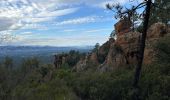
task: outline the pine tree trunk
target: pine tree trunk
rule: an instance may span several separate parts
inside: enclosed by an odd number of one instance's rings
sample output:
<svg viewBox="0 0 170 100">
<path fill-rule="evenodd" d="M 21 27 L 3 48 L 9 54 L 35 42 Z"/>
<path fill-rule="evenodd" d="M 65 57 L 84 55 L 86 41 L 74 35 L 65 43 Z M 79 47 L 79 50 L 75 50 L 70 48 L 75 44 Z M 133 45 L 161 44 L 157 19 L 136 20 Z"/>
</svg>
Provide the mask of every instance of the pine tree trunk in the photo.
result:
<svg viewBox="0 0 170 100">
<path fill-rule="evenodd" d="M 150 11 L 152 2 L 151 0 L 147 0 L 146 9 L 146 13 L 144 17 L 143 31 L 142 34 L 140 44 L 139 53 L 138 57 L 138 61 L 135 72 L 134 81 L 133 85 L 136 89 L 138 86 L 139 80 L 142 66 L 144 57 L 145 43 L 147 34 L 149 19 L 150 15 Z"/>
</svg>

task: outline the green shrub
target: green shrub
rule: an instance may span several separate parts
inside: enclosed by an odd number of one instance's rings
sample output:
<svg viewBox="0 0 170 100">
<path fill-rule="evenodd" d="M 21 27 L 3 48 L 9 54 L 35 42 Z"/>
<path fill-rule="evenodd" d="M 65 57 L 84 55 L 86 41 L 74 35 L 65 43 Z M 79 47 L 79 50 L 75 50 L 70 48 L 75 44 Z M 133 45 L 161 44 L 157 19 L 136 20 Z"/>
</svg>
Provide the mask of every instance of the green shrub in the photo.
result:
<svg viewBox="0 0 170 100">
<path fill-rule="evenodd" d="M 157 62 L 162 64 L 163 63 L 169 63 L 170 59 L 170 37 L 168 36 L 163 38 L 156 44 L 155 48 L 157 51 L 156 58 L 157 56 Z"/>
</svg>

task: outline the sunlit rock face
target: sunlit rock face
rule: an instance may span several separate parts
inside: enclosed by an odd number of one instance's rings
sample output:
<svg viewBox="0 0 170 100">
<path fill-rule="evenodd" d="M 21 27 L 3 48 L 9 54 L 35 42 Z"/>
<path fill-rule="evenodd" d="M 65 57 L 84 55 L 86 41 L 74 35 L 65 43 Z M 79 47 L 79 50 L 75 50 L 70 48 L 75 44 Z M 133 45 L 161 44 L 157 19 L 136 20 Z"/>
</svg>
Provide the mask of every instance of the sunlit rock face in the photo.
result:
<svg viewBox="0 0 170 100">
<path fill-rule="evenodd" d="M 156 23 L 149 28 L 148 31 L 147 38 L 148 40 L 155 39 L 159 39 L 160 37 L 164 37 L 168 32 L 169 31 L 168 26 L 165 25 L 165 24 L 158 22 L 160 23 Z"/>
<path fill-rule="evenodd" d="M 169 27 L 162 23 L 156 23 L 152 25 L 148 30 L 147 36 L 146 45 L 144 56 L 144 64 L 149 64 L 153 62 L 155 57 L 154 57 L 157 50 L 154 49 L 155 44 L 158 42 L 159 42 L 160 39 L 166 37 L 170 35 L 170 27 Z"/>
<path fill-rule="evenodd" d="M 97 66 L 97 70 L 104 72 L 105 71 L 110 71 L 123 67 L 135 67 L 137 63 L 138 60 L 139 48 L 141 37 L 141 33 L 137 32 L 133 32 L 131 30 L 130 32 L 126 32 L 120 35 L 117 35 L 117 39 L 111 38 L 101 46 L 100 47 L 97 51 L 89 53 L 86 57 L 80 59 L 73 69 L 75 70 L 73 71 L 82 71 L 87 69 L 90 67 Z M 154 61 L 155 57 L 156 49 L 155 51 L 154 46 L 159 40 L 160 39 L 166 36 L 170 36 L 168 33 L 170 33 L 170 28 L 164 24 L 162 23 L 155 23 L 155 24 L 151 26 L 148 30 L 147 34 L 146 45 L 144 56 L 144 64 L 150 64 Z M 57 60 L 61 62 L 59 64 L 63 62 L 62 60 Z"/>
<path fill-rule="evenodd" d="M 139 48 L 141 37 L 141 33 L 137 32 L 129 32 L 122 35 L 118 35 L 116 40 L 114 44 L 112 44 L 112 48 L 110 48 L 107 58 L 106 63 L 101 66 L 99 66 L 103 69 L 101 70 L 106 69 L 113 69 L 121 67 L 132 67 L 136 66 L 138 59 Z M 155 50 L 154 46 L 159 40 L 160 39 L 166 36 L 169 36 L 170 31 L 169 30 L 170 28 L 164 24 L 162 23 L 155 23 L 155 24 L 151 26 L 148 30 L 147 35 L 146 46 L 144 54 L 144 64 L 151 64 L 155 59 L 156 50 Z M 102 68 L 103 67 L 105 68 Z"/>
<path fill-rule="evenodd" d="M 137 32 L 130 32 L 119 35 L 118 34 L 116 41 L 113 43 L 112 43 L 108 53 L 106 61 L 101 65 L 100 66 L 101 71 L 113 70 L 118 68 L 121 67 L 133 67 L 137 64 L 139 51 L 139 47 L 141 38 L 141 33 Z M 166 34 L 170 33 L 169 30 L 169 29 L 165 24 L 161 23 L 157 23 L 153 25 L 148 29 L 146 44 L 146 46 L 144 56 L 144 64 L 150 64 L 154 61 L 155 57 L 156 50 L 154 50 L 154 46 L 159 40 L 160 39 L 164 37 L 165 36 L 169 36 Z"/>
<path fill-rule="evenodd" d="M 116 34 L 119 35 L 124 35 L 122 34 L 126 33 L 130 31 L 132 26 L 132 22 L 126 17 L 123 19 L 122 19 L 114 25 Z"/>
</svg>

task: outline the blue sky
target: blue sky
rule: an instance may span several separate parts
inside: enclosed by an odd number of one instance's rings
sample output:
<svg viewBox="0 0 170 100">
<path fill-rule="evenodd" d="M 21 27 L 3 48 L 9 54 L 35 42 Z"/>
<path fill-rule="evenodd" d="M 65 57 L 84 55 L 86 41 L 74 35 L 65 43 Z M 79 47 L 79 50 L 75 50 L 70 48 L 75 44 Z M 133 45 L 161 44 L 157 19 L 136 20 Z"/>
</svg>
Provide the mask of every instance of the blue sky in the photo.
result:
<svg viewBox="0 0 170 100">
<path fill-rule="evenodd" d="M 0 0 L 0 45 L 34 45 L 47 46 L 45 45 L 54 46 L 78 46 L 95 45 L 96 42 L 101 44 L 107 41 L 112 30 L 114 30 L 114 25 L 116 21 L 113 17 L 114 13 L 110 11 L 105 9 L 105 4 L 110 3 L 119 3 L 123 5 L 128 6 L 129 0 L 4 0 Z M 130 0 L 135 2 L 130 2 L 137 4 L 136 0 Z"/>
</svg>

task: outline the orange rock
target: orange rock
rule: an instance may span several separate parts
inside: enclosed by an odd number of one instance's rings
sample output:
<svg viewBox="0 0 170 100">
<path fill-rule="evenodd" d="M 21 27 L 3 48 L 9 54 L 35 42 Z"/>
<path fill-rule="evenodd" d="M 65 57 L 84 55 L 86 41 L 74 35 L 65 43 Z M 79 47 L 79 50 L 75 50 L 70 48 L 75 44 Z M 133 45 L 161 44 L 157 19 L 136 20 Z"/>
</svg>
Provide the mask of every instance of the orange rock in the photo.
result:
<svg viewBox="0 0 170 100">
<path fill-rule="evenodd" d="M 136 66 L 138 58 L 140 41 L 141 39 L 141 33 L 137 32 L 129 32 L 125 29 L 126 27 L 128 29 L 129 26 L 127 27 L 126 25 L 122 27 L 125 27 L 125 28 L 120 27 L 122 26 L 124 22 L 119 21 L 121 22 L 117 23 L 116 28 L 117 32 L 118 31 L 123 30 L 128 33 L 124 34 L 124 33 L 117 33 L 120 35 L 117 35 L 117 39 L 115 40 L 112 38 L 101 46 L 98 51 L 94 52 L 91 53 L 84 61 L 82 60 L 77 68 L 80 67 L 79 69 L 85 69 L 86 63 L 88 61 L 90 61 L 96 64 L 97 65 L 99 70 L 102 71 L 109 71 L 114 70 L 120 67 L 125 67 L 130 66 L 128 67 L 134 66 L 132 67 Z M 159 39 L 165 36 L 169 36 L 166 34 L 170 33 L 170 28 L 168 28 L 165 24 L 159 23 L 157 23 L 153 25 L 148 29 L 148 33 L 146 42 L 146 46 L 144 54 L 144 61 L 143 59 L 144 64 L 151 64 L 155 59 L 155 55 L 156 51 L 154 49 L 153 45 L 159 41 Z M 101 56 L 104 61 L 102 62 L 103 63 L 99 62 L 99 58 L 101 58 Z M 122 32 L 124 31 L 120 31 Z"/>
<path fill-rule="evenodd" d="M 132 23 L 133 22 L 129 21 L 129 19 L 125 17 L 125 18 L 120 20 L 120 21 L 115 24 L 115 31 L 117 35 L 121 35 L 130 31 L 131 29 Z"/>
</svg>

